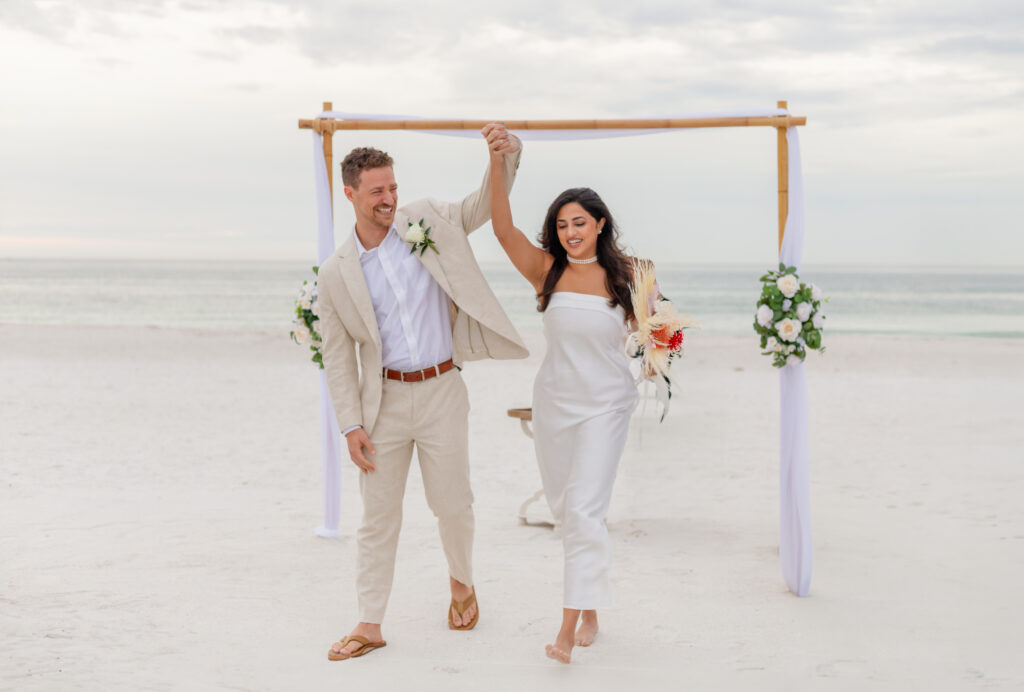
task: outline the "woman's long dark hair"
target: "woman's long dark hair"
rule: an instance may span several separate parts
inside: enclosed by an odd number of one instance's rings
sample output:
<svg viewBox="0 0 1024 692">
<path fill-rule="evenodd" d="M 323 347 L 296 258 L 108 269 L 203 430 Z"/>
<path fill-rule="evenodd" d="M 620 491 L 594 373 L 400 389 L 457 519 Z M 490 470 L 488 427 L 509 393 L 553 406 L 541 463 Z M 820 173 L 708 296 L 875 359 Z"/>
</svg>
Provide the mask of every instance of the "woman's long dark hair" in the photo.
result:
<svg viewBox="0 0 1024 692">
<path fill-rule="evenodd" d="M 609 303 L 611 307 L 622 305 L 628 321 L 634 318 L 630 288 L 632 277 L 632 265 L 629 258 L 618 245 L 618 229 L 606 205 L 596 192 L 588 187 L 569 189 L 561 193 L 551 204 L 547 212 L 542 230 L 538 237 L 538 241 L 543 249 L 554 257 L 554 261 L 545 278 L 541 292 L 537 294 L 539 312 L 543 312 L 547 308 L 556 285 L 568 265 L 567 253 L 558 238 L 557 217 L 560 210 L 567 204 L 576 202 L 597 221 L 603 218 L 605 222 L 601 232 L 597 237 L 597 261 L 606 270 L 606 287 L 611 297 Z"/>
</svg>

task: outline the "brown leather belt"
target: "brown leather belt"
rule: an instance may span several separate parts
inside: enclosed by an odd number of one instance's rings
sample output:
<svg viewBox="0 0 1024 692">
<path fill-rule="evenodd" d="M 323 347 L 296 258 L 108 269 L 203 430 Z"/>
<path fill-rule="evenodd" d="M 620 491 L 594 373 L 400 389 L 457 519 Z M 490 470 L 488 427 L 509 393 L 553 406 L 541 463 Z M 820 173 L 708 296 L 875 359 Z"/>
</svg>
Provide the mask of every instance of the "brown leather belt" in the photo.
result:
<svg viewBox="0 0 1024 692">
<path fill-rule="evenodd" d="M 421 370 L 409 372 L 405 372 L 383 368 L 383 376 L 387 379 L 396 380 L 404 382 L 417 382 L 432 378 L 443 373 L 447 372 L 455 367 L 452 358 L 448 360 L 431 367 Z"/>
</svg>

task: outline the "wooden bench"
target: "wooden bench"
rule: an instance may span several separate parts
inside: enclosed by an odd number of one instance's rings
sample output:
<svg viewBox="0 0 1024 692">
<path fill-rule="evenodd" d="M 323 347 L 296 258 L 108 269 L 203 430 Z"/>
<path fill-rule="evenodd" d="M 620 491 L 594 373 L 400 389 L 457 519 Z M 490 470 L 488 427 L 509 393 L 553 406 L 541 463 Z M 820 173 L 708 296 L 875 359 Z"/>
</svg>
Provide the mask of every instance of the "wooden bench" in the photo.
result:
<svg viewBox="0 0 1024 692">
<path fill-rule="evenodd" d="M 530 521 L 527 516 L 527 509 L 532 503 L 536 502 L 542 498 L 544 494 L 543 488 L 540 488 L 521 504 L 518 514 L 521 523 L 528 525 L 543 526 L 555 526 L 554 521 L 545 519 Z M 519 420 L 523 433 L 532 440 L 534 436 L 529 424 L 532 422 L 532 408 L 512 408 L 507 410 L 508 417 Z"/>
</svg>

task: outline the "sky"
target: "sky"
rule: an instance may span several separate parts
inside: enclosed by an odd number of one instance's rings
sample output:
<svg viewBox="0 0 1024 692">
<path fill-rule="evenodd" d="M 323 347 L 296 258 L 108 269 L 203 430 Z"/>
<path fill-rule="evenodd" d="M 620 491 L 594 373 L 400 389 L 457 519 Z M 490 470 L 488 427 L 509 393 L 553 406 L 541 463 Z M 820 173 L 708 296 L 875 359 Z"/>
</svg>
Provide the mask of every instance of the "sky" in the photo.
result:
<svg viewBox="0 0 1024 692">
<path fill-rule="evenodd" d="M 598 0 L 584 3 L 523 0 L 507 7 L 442 0 L 415 2 L 77 0 L 1 0 L 0 22 L 0 258 L 34 257 L 247 260 L 313 260 L 316 246 L 311 133 L 296 127 L 330 100 L 336 110 L 482 119 L 654 117 L 773 107 L 778 99 L 809 120 L 801 130 L 807 226 L 804 264 L 1024 265 L 1024 134 L 1024 4 L 1020 0 L 838 3 L 744 0 L 708 2 Z M 630 251 L 660 260 L 701 263 L 764 263 L 777 253 L 776 136 L 771 127 L 684 131 L 600 141 L 527 142 L 512 201 L 516 224 L 534 236 L 550 201 L 564 188 L 588 185 L 605 197 Z M 353 146 L 378 146 L 394 156 L 400 203 L 425 196 L 456 200 L 478 186 L 488 158 L 482 141 L 409 133 L 365 132 L 334 135 L 335 166 Z M 502 251 L 486 227 L 471 237 L 480 261 L 501 261 Z M 340 243 L 354 220 L 335 173 L 336 235 Z"/>
</svg>

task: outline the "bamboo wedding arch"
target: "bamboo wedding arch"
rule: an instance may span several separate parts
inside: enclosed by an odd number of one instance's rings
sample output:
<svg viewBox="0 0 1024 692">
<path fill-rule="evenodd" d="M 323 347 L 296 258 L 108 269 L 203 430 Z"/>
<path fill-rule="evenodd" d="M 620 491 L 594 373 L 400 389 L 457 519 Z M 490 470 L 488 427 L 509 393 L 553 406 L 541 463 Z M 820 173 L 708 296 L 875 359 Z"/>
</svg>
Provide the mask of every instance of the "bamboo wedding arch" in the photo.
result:
<svg viewBox="0 0 1024 692">
<path fill-rule="evenodd" d="M 778 230 L 779 260 L 791 266 L 799 265 L 804 240 L 802 170 L 797 127 L 806 125 L 807 117 L 789 114 L 786 101 L 778 101 L 775 109 L 764 109 L 756 114 L 697 117 L 633 119 L 505 120 L 506 128 L 523 135 L 571 131 L 633 131 L 625 134 L 682 129 L 747 127 L 775 127 L 777 148 Z M 807 396 L 803 362 L 780 369 L 780 531 L 779 554 L 784 579 L 790 591 L 799 596 L 808 596 L 812 561 L 809 507 Z M 333 135 L 337 132 L 379 130 L 399 130 L 455 134 L 451 131 L 480 131 L 490 120 L 422 119 L 399 116 L 367 116 L 334 112 L 332 102 L 324 102 L 320 117 L 298 120 L 298 128 L 314 132 L 314 173 L 317 190 L 318 240 L 318 260 L 321 264 L 333 251 Z M 337 537 L 340 518 L 340 437 L 324 375 L 321 371 L 320 383 L 324 500 L 324 523 L 314 531 L 323 537 Z"/>
<path fill-rule="evenodd" d="M 774 127 L 777 131 L 778 192 L 778 243 L 781 248 L 788 211 L 788 151 L 786 132 L 788 127 L 806 125 L 806 116 L 776 115 L 770 116 L 718 117 L 643 119 L 504 120 L 506 128 L 513 131 L 545 130 L 683 129 L 735 127 Z M 326 163 L 329 186 L 333 196 L 333 133 L 340 131 L 371 130 L 471 130 L 478 131 L 494 120 L 389 120 L 316 118 L 298 120 L 298 129 L 309 129 L 323 135 L 323 152 Z M 323 102 L 323 112 L 333 111 L 333 102 Z M 786 110 L 788 101 L 777 101 L 777 108 Z"/>
</svg>

